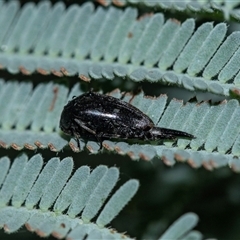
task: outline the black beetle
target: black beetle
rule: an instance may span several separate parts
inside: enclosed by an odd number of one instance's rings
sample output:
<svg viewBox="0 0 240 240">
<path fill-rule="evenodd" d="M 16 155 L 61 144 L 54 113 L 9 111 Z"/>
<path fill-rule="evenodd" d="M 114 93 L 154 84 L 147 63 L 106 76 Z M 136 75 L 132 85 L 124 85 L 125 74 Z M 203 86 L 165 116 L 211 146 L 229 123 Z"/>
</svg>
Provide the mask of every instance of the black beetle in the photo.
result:
<svg viewBox="0 0 240 240">
<path fill-rule="evenodd" d="M 104 95 L 90 91 L 72 99 L 64 108 L 61 115 L 60 124 L 61 130 L 66 134 L 73 136 L 78 140 L 80 138 L 92 140 L 97 139 L 100 144 L 100 150 L 102 147 L 102 141 L 105 139 L 130 139 L 149 140 L 172 139 L 179 137 L 186 137 L 192 139 L 194 136 L 185 132 L 169 129 L 156 127 L 151 119 L 137 108 L 126 102 L 110 96 Z M 79 140 L 78 142 L 80 148 Z"/>
</svg>

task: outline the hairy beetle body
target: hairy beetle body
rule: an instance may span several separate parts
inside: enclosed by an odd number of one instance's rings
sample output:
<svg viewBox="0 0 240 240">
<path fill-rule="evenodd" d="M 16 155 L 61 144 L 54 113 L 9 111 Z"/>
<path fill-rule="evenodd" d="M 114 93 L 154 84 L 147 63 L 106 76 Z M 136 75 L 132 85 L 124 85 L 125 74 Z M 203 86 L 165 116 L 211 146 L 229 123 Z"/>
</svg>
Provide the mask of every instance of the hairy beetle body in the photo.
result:
<svg viewBox="0 0 240 240">
<path fill-rule="evenodd" d="M 80 137 L 84 139 L 97 139 L 102 145 L 102 140 L 107 139 L 130 139 L 149 140 L 172 139 L 179 137 L 193 138 L 193 135 L 180 131 L 169 129 L 156 127 L 151 119 L 137 108 L 126 102 L 113 97 L 93 92 L 88 92 L 71 100 L 64 108 L 61 115 L 60 123 L 60 127 L 64 133 L 71 135 L 79 139 Z"/>
</svg>

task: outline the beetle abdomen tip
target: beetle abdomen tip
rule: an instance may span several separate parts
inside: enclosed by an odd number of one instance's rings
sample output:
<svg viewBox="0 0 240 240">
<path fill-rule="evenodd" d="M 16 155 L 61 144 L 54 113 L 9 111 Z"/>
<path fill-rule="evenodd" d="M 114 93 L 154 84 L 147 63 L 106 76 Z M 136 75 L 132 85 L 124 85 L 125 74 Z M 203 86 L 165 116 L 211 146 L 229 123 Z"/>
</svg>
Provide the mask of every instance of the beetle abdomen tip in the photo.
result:
<svg viewBox="0 0 240 240">
<path fill-rule="evenodd" d="M 166 139 L 183 138 L 187 138 L 193 139 L 197 138 L 193 135 L 186 132 L 176 130 L 172 129 L 164 128 L 154 127 L 151 132 L 153 136 L 153 138 L 158 139 Z"/>
</svg>

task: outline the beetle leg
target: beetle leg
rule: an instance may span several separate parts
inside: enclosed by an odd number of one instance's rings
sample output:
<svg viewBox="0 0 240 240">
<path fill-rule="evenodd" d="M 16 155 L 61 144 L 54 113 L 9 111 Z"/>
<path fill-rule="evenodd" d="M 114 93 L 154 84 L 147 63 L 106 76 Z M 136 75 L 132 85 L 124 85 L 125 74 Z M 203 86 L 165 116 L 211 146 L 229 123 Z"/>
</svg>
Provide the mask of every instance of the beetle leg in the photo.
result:
<svg viewBox="0 0 240 240">
<path fill-rule="evenodd" d="M 79 149 L 80 151 L 81 149 L 80 142 L 79 138 L 76 138 L 77 145 Z"/>
<path fill-rule="evenodd" d="M 103 144 L 102 146 L 102 141 L 98 142 L 100 143 L 100 147 L 99 150 L 102 150 Z"/>
<path fill-rule="evenodd" d="M 96 132 L 93 130 L 89 128 L 85 125 L 85 123 L 78 119 L 74 119 L 75 122 L 82 128 L 88 132 L 94 134 L 92 135 L 96 135 Z"/>
<path fill-rule="evenodd" d="M 120 98 L 120 100 L 123 100 L 126 95 L 127 92 L 123 92 Z"/>
<path fill-rule="evenodd" d="M 98 133 L 100 134 L 96 135 L 95 136 L 97 140 L 100 144 L 100 146 L 99 150 L 102 150 L 103 145 L 102 144 L 103 140 L 102 139 L 103 133 Z"/>
<path fill-rule="evenodd" d="M 74 119 L 74 120 L 78 125 L 79 123 L 79 126 L 90 133 L 92 133 L 100 144 L 100 148 L 99 150 L 103 149 L 102 148 L 102 137 L 103 133 L 97 134 L 96 133 L 96 132 L 86 126 L 82 121 L 78 119 Z M 80 141 L 79 144 L 80 146 Z"/>
<path fill-rule="evenodd" d="M 79 150 L 81 149 L 79 137 L 77 137 L 74 133 L 72 129 L 71 131 L 71 135 L 76 137 L 75 138 L 75 139 L 77 143 L 77 148 L 78 146 Z"/>
</svg>

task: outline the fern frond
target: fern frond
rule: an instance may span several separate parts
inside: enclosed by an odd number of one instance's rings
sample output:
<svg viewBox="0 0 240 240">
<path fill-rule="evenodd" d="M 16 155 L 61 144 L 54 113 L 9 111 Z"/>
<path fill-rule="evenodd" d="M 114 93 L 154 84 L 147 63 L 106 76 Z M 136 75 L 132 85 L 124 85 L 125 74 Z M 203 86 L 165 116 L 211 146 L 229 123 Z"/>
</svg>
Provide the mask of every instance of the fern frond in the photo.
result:
<svg viewBox="0 0 240 240">
<path fill-rule="evenodd" d="M 137 82 L 146 80 L 152 82 L 160 82 L 166 84 L 173 84 L 193 91 L 202 90 L 212 92 L 229 97 L 229 90 L 239 85 L 239 49 L 240 43 L 239 32 L 233 32 L 230 36 L 226 37 L 227 27 L 226 23 L 220 23 L 215 26 L 211 23 L 205 23 L 196 29 L 194 19 L 188 19 L 182 23 L 172 19 L 165 20 L 163 14 L 146 15 L 137 19 L 137 10 L 133 8 L 127 8 L 123 10 L 113 7 L 106 9 L 100 7 L 95 10 L 93 4 L 89 2 L 81 6 L 73 5 L 67 9 L 60 1 L 52 6 L 47 0 L 36 5 L 27 2 L 21 9 L 17 1 L 4 2 L 2 7 L 4 16 L 0 20 L 0 25 L 6 24 L 0 38 L 0 43 L 2 47 L 0 55 L 0 62 L 1 68 L 7 68 L 12 74 L 20 71 L 25 74 L 30 74 L 37 71 L 43 74 L 48 74 L 52 73 L 58 76 L 66 75 L 71 76 L 77 74 L 82 80 L 87 81 L 104 78 L 110 80 L 116 77 L 127 78 Z M 1 21 L 8 21 L 12 19 L 11 25 Z M 11 14 L 6 10 L 12 9 Z M 5 14 L 10 14 L 6 19 Z"/>
<path fill-rule="evenodd" d="M 105 227 L 122 209 L 137 191 L 139 184 L 137 180 L 130 180 L 118 189 L 104 207 L 103 206 L 107 198 L 117 182 L 119 175 L 119 170 L 114 167 L 110 168 L 100 165 L 91 172 L 89 167 L 83 166 L 78 169 L 71 175 L 73 168 L 73 162 L 71 158 L 67 157 L 61 161 L 57 158 L 51 158 L 43 168 L 43 158 L 39 154 L 35 155 L 29 160 L 26 155 L 22 154 L 14 160 L 10 168 L 10 159 L 6 157 L 0 158 L 0 227 L 2 227 L 8 232 L 12 232 L 16 231 L 24 224 L 30 231 L 34 231 L 43 237 L 52 234 L 62 238 L 73 236 L 76 232 L 84 237 L 86 234 L 90 237 L 95 233 L 104 238 L 109 237 L 116 239 L 125 236 Z M 89 222 L 98 215 L 96 224 Z M 103 209 L 99 212 L 102 207 Z"/>
<path fill-rule="evenodd" d="M 202 14 L 215 17 L 210 14 L 217 10 L 222 16 L 224 18 L 228 21 L 231 17 L 237 20 L 240 20 L 239 9 L 235 7 L 237 7 L 239 2 L 226 0 L 220 1 L 201 1 L 197 0 L 179 1 L 167 1 L 157 0 L 153 1 L 145 0 L 139 1 L 127 0 L 115 1 L 113 0 L 107 1 L 95 0 L 105 6 L 109 6 L 111 3 L 119 7 L 133 6 L 137 8 L 142 8 L 142 5 L 150 10 L 156 11 L 170 11 L 174 13 L 177 11 L 182 12 L 186 14 L 192 15 L 197 12 L 200 16 Z"/>
<path fill-rule="evenodd" d="M 198 221 L 198 217 L 196 214 L 192 213 L 189 213 L 185 214 L 175 221 L 167 230 L 159 239 L 159 240 L 170 239 L 189 239 L 189 238 L 191 235 L 195 238 L 191 238 L 196 240 L 198 239 L 202 239 L 202 235 L 198 232 L 194 231 L 192 231 L 191 230 L 195 227 Z M 191 232 L 189 234 L 189 230 Z"/>
<path fill-rule="evenodd" d="M 128 142 L 115 142 L 107 140 L 103 142 L 103 147 L 109 151 L 112 151 L 121 155 L 128 155 L 134 160 L 139 159 L 150 160 L 155 157 L 159 157 L 168 165 L 174 165 L 176 161 L 186 161 L 193 167 L 198 167 L 203 166 L 210 170 L 223 166 L 229 165 L 233 170 L 239 172 L 240 166 L 234 157 L 240 157 L 240 107 L 237 100 L 224 101 L 216 105 L 210 105 L 207 101 L 200 104 L 193 102 L 185 104 L 181 101 L 173 99 L 168 103 L 168 98 L 165 94 L 155 98 L 145 97 L 142 92 L 137 95 L 125 94 L 123 100 L 132 104 L 148 115 L 157 126 L 184 131 L 195 135 L 196 139 L 191 140 L 183 139 L 176 141 L 166 141 L 159 143 L 132 144 Z M 68 95 L 68 88 L 62 85 L 50 83 L 44 84 L 40 84 L 33 90 L 30 84 L 23 82 L 19 83 L 14 81 L 9 81 L 4 85 L 4 81 L 0 81 L 2 85 L 0 96 L 0 104 L 2 104 L 2 108 L 0 107 L 0 146 L 6 148 L 12 147 L 13 149 L 20 150 L 26 148 L 33 150 L 40 148 L 48 148 L 52 151 L 58 152 L 64 148 L 67 144 L 76 152 L 82 151 L 85 147 L 90 152 L 95 154 L 99 152 L 99 143 L 92 141 L 85 142 L 81 139 L 81 150 L 74 139 L 68 140 L 64 138 L 58 126 L 61 113 L 64 106 L 72 97 L 82 94 L 77 83 Z M 118 89 L 109 94 L 119 99 L 122 95 Z M 19 90 L 15 97 L 11 98 L 6 93 L 15 91 L 17 89 Z M 19 91 L 27 85 L 26 91 Z M 34 115 L 30 114 L 35 111 Z"/>
</svg>

